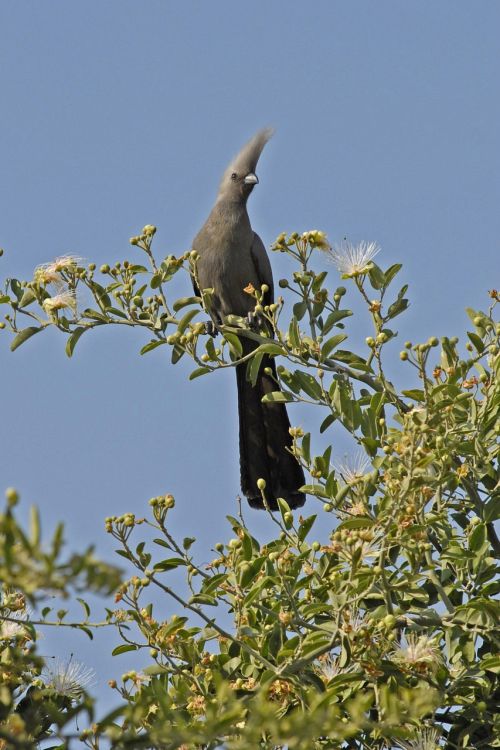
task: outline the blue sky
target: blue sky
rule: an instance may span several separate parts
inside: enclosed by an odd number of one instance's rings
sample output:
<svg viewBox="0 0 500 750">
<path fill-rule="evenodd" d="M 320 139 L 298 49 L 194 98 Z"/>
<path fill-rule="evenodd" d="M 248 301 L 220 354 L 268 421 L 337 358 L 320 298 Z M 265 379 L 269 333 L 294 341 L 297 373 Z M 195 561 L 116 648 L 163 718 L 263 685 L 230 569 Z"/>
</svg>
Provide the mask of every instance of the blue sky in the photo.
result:
<svg viewBox="0 0 500 750">
<path fill-rule="evenodd" d="M 264 151 L 259 168 L 260 183 L 249 204 L 253 225 L 268 246 L 282 230 L 324 229 L 331 239 L 377 240 L 382 247 L 379 264 L 404 263 L 400 278 L 410 284 L 411 309 L 399 322 L 401 339 L 425 340 L 431 335 L 462 334 L 466 326 L 465 306 L 487 307 L 487 290 L 498 283 L 500 101 L 498 95 L 498 35 L 500 7 L 497 1 L 358 0 L 302 2 L 275 0 L 266 3 L 130 1 L 36 3 L 21 1 L 0 7 L 0 244 L 6 251 L 0 262 L 0 277 L 30 277 L 34 267 L 68 251 L 99 264 L 138 256 L 127 240 L 148 222 L 159 226 L 155 249 L 160 256 L 185 251 L 209 212 L 222 170 L 241 145 L 260 127 L 273 124 L 277 132 Z M 233 372 L 187 382 L 188 366 L 171 367 L 163 348 L 141 358 L 137 352 L 145 341 L 139 333 L 109 329 L 83 338 L 72 360 L 65 358 L 63 336 L 48 331 L 10 355 L 6 333 L 0 335 L 1 390 L 0 485 L 18 487 L 26 504 L 38 503 L 48 526 L 65 518 L 70 546 L 95 542 L 101 554 L 112 559 L 112 546 L 102 527 L 104 516 L 129 511 L 141 514 L 150 496 L 172 491 L 178 504 L 174 524 L 179 534 L 199 537 L 200 559 L 209 559 L 208 547 L 228 535 L 223 516 L 235 511 L 238 482 L 236 394 Z M 109 645 L 101 635 L 97 651 L 72 641 L 98 673 L 103 697 L 106 679 L 127 669 L 126 656 L 115 666 L 107 656 Z M 273 533 L 265 516 L 253 513 L 249 521 L 261 537 Z M 291 411 L 292 421 L 309 427 L 317 422 L 307 411 Z M 289 270 L 283 258 L 271 257 L 277 279 Z M 70 648 L 47 635 L 47 654 Z M 174 288 L 179 296 L 190 291 L 186 280 Z M 338 437 L 337 454 L 346 449 Z"/>
</svg>

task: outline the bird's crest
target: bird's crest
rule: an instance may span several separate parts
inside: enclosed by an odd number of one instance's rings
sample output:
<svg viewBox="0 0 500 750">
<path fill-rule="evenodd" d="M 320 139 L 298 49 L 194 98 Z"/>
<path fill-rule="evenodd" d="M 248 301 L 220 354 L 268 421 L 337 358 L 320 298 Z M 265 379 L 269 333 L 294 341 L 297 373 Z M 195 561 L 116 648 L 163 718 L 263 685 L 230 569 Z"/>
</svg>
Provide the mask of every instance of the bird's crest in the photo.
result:
<svg viewBox="0 0 500 750">
<path fill-rule="evenodd" d="M 255 172 L 259 158 L 265 145 L 272 136 L 274 132 L 274 128 L 268 127 L 257 132 L 242 148 L 230 163 L 225 172 L 221 182 L 221 186 L 225 183 L 226 179 L 234 172 L 243 175 Z"/>
</svg>

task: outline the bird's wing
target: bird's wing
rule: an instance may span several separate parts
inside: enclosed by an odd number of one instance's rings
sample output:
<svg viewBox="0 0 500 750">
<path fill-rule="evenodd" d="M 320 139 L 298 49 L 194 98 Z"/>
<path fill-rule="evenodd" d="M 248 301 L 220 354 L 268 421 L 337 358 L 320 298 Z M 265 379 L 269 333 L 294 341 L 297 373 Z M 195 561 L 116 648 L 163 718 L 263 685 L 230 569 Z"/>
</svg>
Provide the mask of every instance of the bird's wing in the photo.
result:
<svg viewBox="0 0 500 750">
<path fill-rule="evenodd" d="M 251 255 L 260 284 L 268 284 L 269 290 L 265 296 L 265 304 L 271 304 L 274 300 L 274 289 L 271 265 L 264 245 L 260 237 L 254 231 L 253 236 L 253 241 L 251 249 Z"/>
</svg>

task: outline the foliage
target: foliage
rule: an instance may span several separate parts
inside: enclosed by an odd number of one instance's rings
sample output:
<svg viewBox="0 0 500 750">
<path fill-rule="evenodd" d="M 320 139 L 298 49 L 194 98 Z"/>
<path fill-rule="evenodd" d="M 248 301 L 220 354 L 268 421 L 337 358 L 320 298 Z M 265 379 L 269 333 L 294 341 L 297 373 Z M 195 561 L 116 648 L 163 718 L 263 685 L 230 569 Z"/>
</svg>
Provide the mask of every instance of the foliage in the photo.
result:
<svg viewBox="0 0 500 750">
<path fill-rule="evenodd" d="M 48 544 L 43 542 L 37 509 L 32 507 L 28 533 L 23 529 L 14 512 L 19 499 L 14 489 L 8 489 L 6 495 L 6 506 L 0 516 L 0 748 L 32 748 L 36 742 L 48 737 L 67 737 L 75 718 L 84 711 L 90 719 L 93 714 L 93 703 L 84 688 L 90 674 L 76 662 L 57 662 L 55 667 L 50 667 L 37 651 L 38 628 L 67 627 L 80 630 L 93 639 L 93 630 L 107 624 L 91 622 L 89 603 L 75 595 L 81 592 L 109 595 L 121 582 L 119 569 L 97 559 L 91 546 L 82 554 L 73 554 L 63 559 L 64 529 L 60 523 Z M 53 612 L 52 607 L 43 605 L 55 595 L 65 600 L 76 599 L 84 610 L 84 617 L 74 622 L 67 620 L 68 610 L 63 608 Z"/>
<path fill-rule="evenodd" d="M 500 546 L 494 526 L 500 511 L 498 464 L 500 327 L 492 315 L 499 296 L 493 289 L 488 312 L 468 310 L 473 324 L 462 356 L 456 338 L 431 339 L 422 344 L 406 343 L 399 358 L 409 366 L 407 388 L 398 390 L 389 379 L 386 363 L 387 344 L 397 335 L 390 325 L 407 308 L 406 285 L 391 294 L 400 264 L 384 270 L 374 263 L 375 245 L 329 247 L 324 234 L 316 231 L 279 237 L 273 248 L 298 265 L 291 278 L 278 283 L 295 300 L 288 321 L 283 297 L 268 307 L 262 305 L 263 289 L 246 288 L 256 298 L 254 319 L 228 318 L 216 342 L 202 319 L 194 320 L 210 308 L 211 290 L 169 303 L 166 284 L 182 269 L 196 276 L 196 253 L 156 260 L 151 249 L 156 227 L 148 226 L 130 242 L 145 254 L 149 267 L 128 262 L 102 266 L 98 282 L 94 267 L 68 255 L 38 269 L 30 283 L 10 279 L 1 300 L 9 309 L 4 322 L 13 334 L 12 349 L 51 326 L 67 334 L 66 351 L 70 357 L 84 332 L 107 324 L 143 327 L 151 338 L 140 353 L 167 346 L 174 364 L 186 355 L 196 363 L 191 379 L 248 360 L 248 378 L 255 379 L 263 354 L 282 357 L 276 392 L 267 399 L 304 402 L 323 409 L 322 433 L 339 424 L 359 447 L 356 458 L 342 462 L 331 447 L 318 451 L 319 436 L 292 427 L 293 451 L 311 477 L 305 490 L 325 515 L 298 515 L 280 501 L 280 512 L 267 511 L 276 527 L 276 537 L 263 543 L 251 536 L 242 512 L 228 518 L 233 537 L 214 546 L 214 558 L 207 566 L 196 562 L 194 539 L 174 540 L 167 523 L 175 501 L 169 495 L 150 500 L 150 518 L 138 518 L 132 513 L 106 520 L 106 529 L 120 543 L 120 554 L 135 570 L 135 575 L 120 586 L 116 598 L 121 607 L 108 613 L 121 638 L 114 654 L 141 650 L 146 661 L 142 672 L 127 672 L 114 686 L 121 697 L 121 708 L 83 733 L 82 740 L 96 750 L 105 735 L 114 748 L 272 748 L 284 746 L 298 750 L 316 748 L 488 748 L 500 745 L 498 625 L 500 614 L 496 560 Z M 317 252 L 329 255 L 358 294 L 375 328 L 362 352 L 344 349 L 351 311 L 343 306 L 346 287 L 327 288 L 325 271 L 315 272 L 312 263 Z M 158 594 L 176 602 L 180 613 L 164 620 L 155 614 Z M 154 530 L 154 541 L 134 540 L 139 525 Z M 256 351 L 242 358 L 241 337 L 253 339 Z M 91 294 L 93 306 L 80 310 L 81 289 Z M 178 571 L 185 571 L 186 584 L 179 583 Z M 24 577 L 14 584 L 22 591 Z"/>
</svg>

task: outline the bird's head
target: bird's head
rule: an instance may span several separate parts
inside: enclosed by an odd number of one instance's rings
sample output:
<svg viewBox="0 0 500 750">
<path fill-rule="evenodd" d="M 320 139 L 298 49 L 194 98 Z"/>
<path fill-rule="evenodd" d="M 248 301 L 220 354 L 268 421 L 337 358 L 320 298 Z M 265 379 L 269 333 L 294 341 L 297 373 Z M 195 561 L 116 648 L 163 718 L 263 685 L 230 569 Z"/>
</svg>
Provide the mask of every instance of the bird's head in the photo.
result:
<svg viewBox="0 0 500 750">
<path fill-rule="evenodd" d="M 237 202 L 245 202 L 255 186 L 259 181 L 256 174 L 256 167 L 263 148 L 274 132 L 272 128 L 267 128 L 257 132 L 243 147 L 226 169 L 220 184 L 218 200 L 227 200 Z"/>
</svg>

